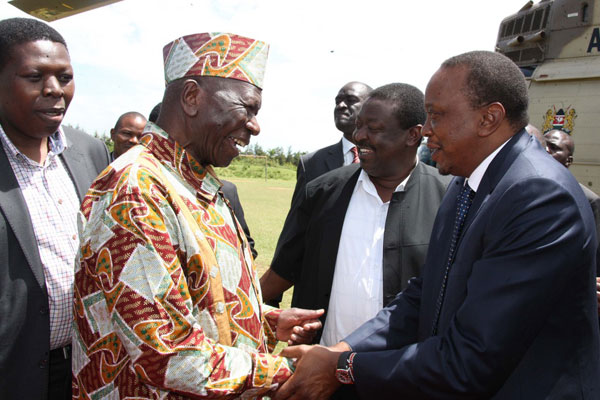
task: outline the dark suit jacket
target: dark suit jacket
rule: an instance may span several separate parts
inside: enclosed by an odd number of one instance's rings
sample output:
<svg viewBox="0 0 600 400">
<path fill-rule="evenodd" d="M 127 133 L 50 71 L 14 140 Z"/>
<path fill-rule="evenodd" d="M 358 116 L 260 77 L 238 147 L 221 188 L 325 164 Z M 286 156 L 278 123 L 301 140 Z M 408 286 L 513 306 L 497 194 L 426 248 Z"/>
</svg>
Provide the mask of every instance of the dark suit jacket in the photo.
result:
<svg viewBox="0 0 600 400">
<path fill-rule="evenodd" d="M 581 187 L 586 197 L 590 204 L 593 213 L 597 238 L 599 243 L 600 244 L 600 197 L 594 192 L 585 185 L 580 184 Z M 596 258 L 596 276 L 600 276 L 600 245 L 599 245 L 597 249 Z"/>
<path fill-rule="evenodd" d="M 359 164 L 353 164 L 327 173 L 310 182 L 300 197 L 298 205 L 290 211 L 279 239 L 271 268 L 281 276 L 295 283 L 292 306 L 310 309 L 327 309 L 332 285 L 339 243 L 347 209 L 361 170 Z M 450 178 L 441 176 L 436 169 L 419 162 L 407 183 L 404 191 L 395 193 L 390 203 L 387 216 L 384 236 L 383 275 L 383 304 L 389 303 L 407 284 L 409 278 L 418 275 L 425 259 L 434 218 Z M 320 333 L 315 340 L 319 341 Z"/>
<path fill-rule="evenodd" d="M 422 277 L 411 280 L 407 288 L 385 309 L 344 340 L 358 353 L 353 360 L 357 391 L 366 399 L 376 392 L 379 398 L 444 399 L 470 398 L 522 399 L 600 399 L 600 354 L 594 278 L 596 242 L 592 213 L 588 202 L 573 176 L 542 149 L 536 140 L 522 130 L 511 139 L 490 164 L 482 180 L 467 217 L 450 272 L 439 322 L 439 336 L 432 336 L 432 324 L 444 271 L 456 210 L 456 198 L 464 179 L 459 177 L 450 185 L 437 215 Z"/>
<path fill-rule="evenodd" d="M 297 167 L 297 180 L 292 199 L 292 206 L 299 193 L 303 191 L 307 183 L 320 176 L 332 170 L 340 167 L 344 165 L 342 139 L 340 141 L 332 145 L 320 149 L 314 152 L 301 156 L 300 160 Z"/>
<path fill-rule="evenodd" d="M 50 349 L 49 307 L 43 269 L 30 217 L 23 197 L 3 147 L 0 144 L 0 170 L 2 174 L 0 181 L 0 398 L 4 400 L 15 399 L 46 399 L 48 384 L 48 353 Z M 66 166 L 76 188 L 78 196 L 82 199 L 94 178 L 105 168 L 109 160 L 108 151 L 102 142 L 84 133 L 68 128 L 64 128 L 69 147 L 59 156 Z"/>
<path fill-rule="evenodd" d="M 249 229 L 245 220 L 244 211 L 238 196 L 237 188 L 232 182 L 225 180 L 221 179 L 222 185 L 221 190 L 225 198 L 227 199 L 231 207 L 233 212 L 244 232 L 246 236 L 251 249 L 252 255 L 256 259 L 258 253 L 255 249 L 255 243 L 252 237 L 251 237 Z"/>
</svg>

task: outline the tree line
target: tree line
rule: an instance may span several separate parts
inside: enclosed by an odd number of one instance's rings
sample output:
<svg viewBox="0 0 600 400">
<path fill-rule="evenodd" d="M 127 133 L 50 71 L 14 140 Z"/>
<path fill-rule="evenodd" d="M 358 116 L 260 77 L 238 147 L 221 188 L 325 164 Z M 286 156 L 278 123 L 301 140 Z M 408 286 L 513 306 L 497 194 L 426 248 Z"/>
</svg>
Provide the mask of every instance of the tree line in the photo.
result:
<svg viewBox="0 0 600 400">
<path fill-rule="evenodd" d="M 246 155 L 263 156 L 267 157 L 272 161 L 279 163 L 279 165 L 293 164 L 294 166 L 297 165 L 302 155 L 306 154 L 306 152 L 293 151 L 290 145 L 286 151 L 281 147 L 277 147 L 270 149 L 264 149 L 257 143 L 251 144 L 240 154 Z"/>
</svg>

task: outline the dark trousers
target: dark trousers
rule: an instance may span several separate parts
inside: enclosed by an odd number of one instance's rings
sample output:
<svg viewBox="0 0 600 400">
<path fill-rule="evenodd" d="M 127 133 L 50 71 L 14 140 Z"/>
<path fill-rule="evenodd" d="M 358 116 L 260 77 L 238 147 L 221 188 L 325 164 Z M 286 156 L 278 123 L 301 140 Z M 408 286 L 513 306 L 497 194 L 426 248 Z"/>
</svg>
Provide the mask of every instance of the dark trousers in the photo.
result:
<svg viewBox="0 0 600 400">
<path fill-rule="evenodd" d="M 56 349 L 51 351 L 49 357 L 49 376 L 48 399 L 51 400 L 72 400 L 72 383 L 71 360 L 71 346 L 67 346 L 66 348 Z"/>
</svg>

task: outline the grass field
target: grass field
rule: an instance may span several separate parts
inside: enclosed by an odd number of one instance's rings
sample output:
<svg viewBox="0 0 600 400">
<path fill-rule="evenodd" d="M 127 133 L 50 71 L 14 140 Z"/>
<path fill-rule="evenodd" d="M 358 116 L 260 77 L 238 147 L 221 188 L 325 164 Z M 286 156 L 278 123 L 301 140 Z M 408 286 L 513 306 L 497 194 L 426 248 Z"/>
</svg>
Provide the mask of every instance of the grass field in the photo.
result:
<svg viewBox="0 0 600 400">
<path fill-rule="evenodd" d="M 243 178 L 229 177 L 227 178 L 237 186 L 239 196 L 243 207 L 246 220 L 255 243 L 258 254 L 256 261 L 260 276 L 270 265 L 279 235 L 288 212 L 296 180 L 269 180 L 265 182 L 264 178 Z M 292 288 L 285 293 L 281 307 L 286 308 L 290 307 Z"/>
</svg>

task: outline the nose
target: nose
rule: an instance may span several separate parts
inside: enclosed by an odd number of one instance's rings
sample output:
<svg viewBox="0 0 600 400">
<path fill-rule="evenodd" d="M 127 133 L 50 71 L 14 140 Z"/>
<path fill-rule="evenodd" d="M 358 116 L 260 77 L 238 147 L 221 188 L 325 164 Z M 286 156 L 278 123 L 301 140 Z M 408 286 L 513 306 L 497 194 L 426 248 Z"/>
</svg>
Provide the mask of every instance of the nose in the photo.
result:
<svg viewBox="0 0 600 400">
<path fill-rule="evenodd" d="M 42 90 L 43 95 L 46 96 L 61 97 L 64 93 L 62 86 L 58 80 L 55 76 L 52 76 L 45 80 L 44 81 L 44 86 Z"/>
<path fill-rule="evenodd" d="M 135 135 L 132 135 L 129 140 L 130 143 L 137 144 L 139 141 L 139 136 Z"/>
<path fill-rule="evenodd" d="M 342 100 L 337 103 L 336 104 L 335 109 L 338 110 L 336 109 L 341 109 L 348 108 L 346 103 Z"/>
<path fill-rule="evenodd" d="M 364 127 L 356 127 L 354 131 L 352 136 L 354 143 L 359 143 L 363 140 L 366 139 L 366 136 Z"/>
<path fill-rule="evenodd" d="M 428 116 L 421 130 L 421 135 L 425 137 L 430 137 L 433 133 L 431 129 L 431 126 L 430 119 Z"/>
<path fill-rule="evenodd" d="M 251 116 L 253 117 L 249 119 L 246 124 L 247 129 L 249 129 L 251 134 L 255 136 L 259 134 L 260 132 L 260 126 L 257 120 L 256 116 Z"/>
</svg>

